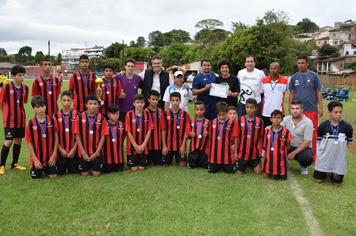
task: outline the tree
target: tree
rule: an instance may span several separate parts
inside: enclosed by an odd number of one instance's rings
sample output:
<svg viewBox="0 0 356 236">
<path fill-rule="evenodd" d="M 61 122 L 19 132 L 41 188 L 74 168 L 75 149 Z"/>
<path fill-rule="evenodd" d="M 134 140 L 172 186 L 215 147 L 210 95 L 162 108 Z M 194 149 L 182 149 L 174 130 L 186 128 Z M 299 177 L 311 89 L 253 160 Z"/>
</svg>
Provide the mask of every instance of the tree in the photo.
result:
<svg viewBox="0 0 356 236">
<path fill-rule="evenodd" d="M 4 48 L 0 48 L 0 56 L 7 56 L 7 53 L 5 49 Z"/>
<path fill-rule="evenodd" d="M 28 46 L 23 46 L 25 47 L 21 47 L 18 52 L 15 56 L 15 61 L 20 64 L 24 64 L 29 60 L 33 58 L 30 58 L 32 53 L 32 48 Z"/>
<path fill-rule="evenodd" d="M 164 41 L 164 38 L 162 32 L 157 30 L 158 31 L 154 31 L 150 33 L 149 34 L 149 46 L 154 47 L 164 47 L 162 46 L 166 45 Z"/>
<path fill-rule="evenodd" d="M 331 57 L 337 57 L 341 54 L 339 54 L 339 49 L 333 46 L 328 44 L 324 44 L 321 48 L 318 49 L 318 54 L 320 59 L 323 59 Z"/>
<path fill-rule="evenodd" d="M 184 64 L 184 62 L 180 60 L 182 59 L 184 55 L 186 50 L 189 47 L 183 44 L 173 44 L 169 46 L 164 48 L 160 51 L 160 56 L 164 59 L 163 62 L 165 67 L 168 67 L 173 65 L 177 65 Z"/>
<path fill-rule="evenodd" d="M 41 51 L 37 51 L 34 58 L 37 65 L 38 64 L 39 64 L 43 61 L 44 57 L 45 57 L 43 52 Z"/>
<path fill-rule="evenodd" d="M 165 46 L 171 45 L 172 44 L 181 43 L 185 43 L 189 41 L 190 40 L 190 36 L 189 32 L 182 30 L 178 29 L 174 29 L 168 32 L 164 33 L 163 34 Z"/>
<path fill-rule="evenodd" d="M 137 61 L 149 61 L 149 58 L 155 55 L 156 53 L 153 49 L 149 48 L 135 47 L 129 47 L 125 49 L 125 58 L 128 59 L 133 59 Z"/>
<path fill-rule="evenodd" d="M 122 55 L 122 51 L 126 46 L 125 44 L 121 44 L 121 43 L 116 42 L 114 43 L 113 43 L 108 47 L 105 49 L 105 53 L 106 57 L 111 58 L 120 58 Z"/>
<path fill-rule="evenodd" d="M 228 36 L 231 33 L 227 31 L 222 29 L 215 29 L 213 30 L 203 29 L 199 31 L 198 31 L 195 36 L 195 40 L 196 40 L 202 43 L 210 45 L 215 45 L 220 42 L 224 41 Z"/>
<path fill-rule="evenodd" d="M 232 22 L 232 32 L 236 33 L 237 32 L 243 29 L 249 28 L 247 27 L 249 26 L 239 21 L 236 22 Z"/>
<path fill-rule="evenodd" d="M 223 27 L 224 23 L 216 19 L 203 19 L 196 23 L 195 28 L 201 29 L 212 30 L 213 30 L 219 27 Z"/>
<path fill-rule="evenodd" d="M 297 30 L 301 33 L 311 33 L 316 31 L 320 28 L 319 27 L 316 23 L 312 22 L 309 18 L 303 18 L 302 21 L 298 22 L 296 26 L 297 26 Z"/>
<path fill-rule="evenodd" d="M 137 47 L 141 47 L 142 48 L 146 46 L 146 41 L 144 37 L 143 36 L 139 36 L 136 41 L 136 45 Z"/>
<path fill-rule="evenodd" d="M 62 59 L 62 54 L 60 53 L 58 53 L 56 58 L 55 61 L 56 66 L 57 65 L 61 65 Z"/>
</svg>

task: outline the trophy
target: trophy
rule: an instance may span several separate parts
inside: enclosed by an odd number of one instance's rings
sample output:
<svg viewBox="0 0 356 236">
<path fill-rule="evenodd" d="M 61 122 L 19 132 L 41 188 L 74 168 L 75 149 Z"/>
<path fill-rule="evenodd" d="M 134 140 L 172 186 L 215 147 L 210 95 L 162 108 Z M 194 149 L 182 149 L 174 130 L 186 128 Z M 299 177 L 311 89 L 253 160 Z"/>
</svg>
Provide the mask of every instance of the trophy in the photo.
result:
<svg viewBox="0 0 356 236">
<path fill-rule="evenodd" d="M 103 82 L 103 79 L 99 77 L 97 77 L 95 81 L 95 82 L 97 85 L 96 91 L 96 95 L 99 101 L 99 104 L 102 105 L 102 100 L 101 98 L 102 94 L 102 90 L 101 86 Z"/>
</svg>

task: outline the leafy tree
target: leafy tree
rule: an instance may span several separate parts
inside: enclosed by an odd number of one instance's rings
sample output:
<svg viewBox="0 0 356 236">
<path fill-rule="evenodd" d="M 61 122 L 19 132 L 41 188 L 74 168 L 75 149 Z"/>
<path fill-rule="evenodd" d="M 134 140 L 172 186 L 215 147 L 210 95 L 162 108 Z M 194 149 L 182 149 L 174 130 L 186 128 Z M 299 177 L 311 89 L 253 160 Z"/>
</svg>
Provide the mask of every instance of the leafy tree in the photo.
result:
<svg viewBox="0 0 356 236">
<path fill-rule="evenodd" d="M 136 46 L 138 47 L 142 47 L 142 48 L 146 46 L 146 41 L 144 37 L 143 36 L 139 36 L 136 41 Z"/>
<path fill-rule="evenodd" d="M 7 53 L 5 49 L 4 48 L 0 48 L 0 56 L 7 56 Z"/>
<path fill-rule="evenodd" d="M 190 40 L 190 36 L 189 32 L 182 30 L 178 29 L 174 29 L 168 32 L 164 33 L 163 34 L 165 45 L 166 46 L 177 43 L 185 43 L 189 41 Z"/>
<path fill-rule="evenodd" d="M 15 59 L 16 63 L 23 64 L 30 64 L 27 62 L 33 59 L 29 57 L 31 57 L 32 49 L 32 48 L 28 46 L 23 46 L 25 47 L 21 47 L 18 52 L 15 56 Z"/>
<path fill-rule="evenodd" d="M 149 58 L 156 54 L 156 53 L 153 49 L 149 48 L 135 47 L 129 47 L 125 49 L 125 58 L 128 59 L 133 59 L 137 61 L 149 61 Z"/>
<path fill-rule="evenodd" d="M 136 47 L 136 45 L 135 41 L 132 40 L 132 42 L 131 40 L 129 46 L 132 47 Z"/>
<path fill-rule="evenodd" d="M 245 29 L 249 27 L 249 26 L 239 21 L 235 22 L 232 22 L 232 32 L 235 33 L 243 29 Z"/>
<path fill-rule="evenodd" d="M 339 49 L 333 46 L 328 44 L 324 44 L 323 46 L 318 49 L 318 52 L 319 58 L 323 59 L 331 57 L 336 57 L 340 56 L 339 51 Z"/>
<path fill-rule="evenodd" d="M 41 51 L 37 51 L 34 58 L 36 63 L 39 64 L 41 63 L 44 58 L 45 57 L 43 52 Z"/>
<path fill-rule="evenodd" d="M 121 44 L 123 43 L 114 42 L 116 43 L 113 43 L 108 47 L 105 49 L 105 53 L 106 57 L 111 58 L 120 58 L 122 56 L 122 52 L 126 46 L 126 44 Z"/>
<path fill-rule="evenodd" d="M 212 30 L 217 29 L 219 27 L 223 27 L 224 23 L 216 19 L 203 19 L 196 23 L 195 28 L 201 29 Z"/>
<path fill-rule="evenodd" d="M 319 28 L 319 26 L 308 18 L 304 18 L 299 22 L 298 22 L 296 26 L 297 26 L 297 30 L 301 33 L 311 33 L 317 31 Z"/>
<path fill-rule="evenodd" d="M 167 44 L 165 43 L 163 35 L 161 31 L 157 30 L 158 31 L 154 31 L 150 33 L 149 34 L 149 46 L 154 47 L 162 47 Z"/>
</svg>

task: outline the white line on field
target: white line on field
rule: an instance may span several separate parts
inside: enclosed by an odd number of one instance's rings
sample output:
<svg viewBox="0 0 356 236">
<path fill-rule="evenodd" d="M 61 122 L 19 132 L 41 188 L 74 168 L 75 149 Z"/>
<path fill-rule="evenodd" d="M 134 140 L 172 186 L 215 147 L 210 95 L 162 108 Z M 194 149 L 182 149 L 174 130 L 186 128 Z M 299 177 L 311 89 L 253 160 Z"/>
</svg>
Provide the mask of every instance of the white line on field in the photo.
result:
<svg viewBox="0 0 356 236">
<path fill-rule="evenodd" d="M 294 175 L 291 171 L 289 171 L 288 176 L 288 180 L 293 193 L 301 209 L 303 215 L 305 219 L 311 233 L 311 235 L 316 236 L 320 236 L 324 235 L 324 233 L 321 228 L 319 224 L 312 211 L 308 201 L 307 198 L 304 197 L 303 192 Z"/>
</svg>

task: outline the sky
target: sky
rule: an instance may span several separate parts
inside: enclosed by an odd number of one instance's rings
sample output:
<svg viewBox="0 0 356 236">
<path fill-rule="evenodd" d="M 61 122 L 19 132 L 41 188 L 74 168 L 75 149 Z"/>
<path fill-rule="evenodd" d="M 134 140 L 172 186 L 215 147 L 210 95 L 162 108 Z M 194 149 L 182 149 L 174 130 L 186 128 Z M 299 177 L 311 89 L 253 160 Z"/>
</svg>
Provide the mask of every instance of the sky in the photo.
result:
<svg viewBox="0 0 356 236">
<path fill-rule="evenodd" d="M 131 40 L 136 40 L 138 36 L 144 36 L 147 41 L 149 32 L 157 30 L 165 32 L 175 29 L 182 29 L 188 31 L 192 38 L 198 30 L 194 27 L 197 22 L 203 19 L 212 18 L 222 21 L 226 30 L 231 30 L 231 22 L 239 21 L 252 26 L 258 18 L 262 18 L 265 12 L 272 9 L 286 12 L 292 25 L 304 18 L 309 18 L 321 27 L 329 25 L 333 26 L 335 21 L 356 20 L 356 0 L 340 1 L 318 0 L 313 1 L 307 0 L 250 0 L 246 1 L 232 0 L 181 0 L 177 1 L 161 0 L 142 1 L 136 0 L 50 0 L 0 0 L 0 48 L 5 48 L 8 54 L 15 53 L 23 46 L 32 46 L 33 55 L 40 50 L 47 53 L 47 41 L 51 40 L 51 53 L 56 54 L 65 49 L 90 47 L 96 45 L 107 47 L 113 42 L 124 42 L 128 44 Z"/>
</svg>

